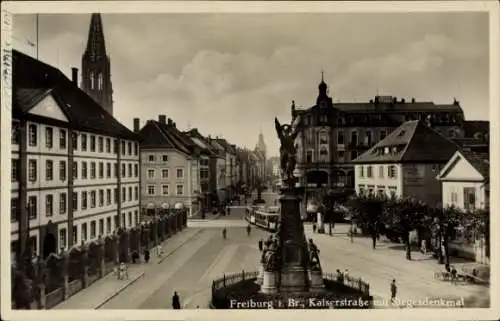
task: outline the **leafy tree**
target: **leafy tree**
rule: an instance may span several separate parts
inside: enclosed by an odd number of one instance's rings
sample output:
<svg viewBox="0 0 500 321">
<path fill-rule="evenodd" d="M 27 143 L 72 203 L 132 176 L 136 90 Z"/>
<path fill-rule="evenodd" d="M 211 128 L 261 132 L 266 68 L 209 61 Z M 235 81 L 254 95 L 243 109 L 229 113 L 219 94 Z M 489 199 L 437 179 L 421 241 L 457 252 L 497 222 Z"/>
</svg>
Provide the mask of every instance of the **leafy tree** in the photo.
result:
<svg viewBox="0 0 500 321">
<path fill-rule="evenodd" d="M 411 255 L 410 232 L 424 224 L 426 218 L 427 208 L 423 202 L 410 198 L 392 198 L 387 200 L 383 209 L 382 220 L 386 228 L 394 231 L 398 234 L 402 236 L 406 250 L 406 258 L 411 261 Z"/>
<path fill-rule="evenodd" d="M 466 212 L 462 215 L 461 224 L 467 231 L 472 232 L 474 239 L 484 237 L 485 240 L 486 252 L 487 257 L 490 257 L 490 213 L 489 209 L 478 209 Z"/>
<path fill-rule="evenodd" d="M 355 195 L 350 198 L 347 203 L 347 207 L 351 210 L 351 221 L 361 227 L 363 232 L 371 236 L 373 249 L 376 249 L 376 242 L 380 231 L 383 209 L 387 199 L 384 197 L 377 197 L 370 195 Z"/>
<path fill-rule="evenodd" d="M 438 240 L 436 249 L 438 256 L 439 263 L 449 265 L 449 241 L 451 237 L 453 237 L 457 227 L 462 226 L 465 218 L 462 211 L 458 208 L 454 206 L 449 206 L 444 208 L 438 207 L 430 210 L 432 219 L 431 227 L 434 235 L 436 235 Z"/>
</svg>

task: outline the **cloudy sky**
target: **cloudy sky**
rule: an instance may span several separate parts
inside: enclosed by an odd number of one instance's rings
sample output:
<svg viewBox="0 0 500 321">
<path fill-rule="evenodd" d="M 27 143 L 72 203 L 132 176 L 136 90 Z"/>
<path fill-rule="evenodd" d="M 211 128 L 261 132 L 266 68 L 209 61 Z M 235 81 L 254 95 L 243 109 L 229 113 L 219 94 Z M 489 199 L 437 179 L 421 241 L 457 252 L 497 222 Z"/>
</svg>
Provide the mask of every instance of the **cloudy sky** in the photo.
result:
<svg viewBox="0 0 500 321">
<path fill-rule="evenodd" d="M 278 142 L 274 130 L 273 120 L 276 115 L 283 123 L 290 121 L 290 104 L 293 99 L 299 106 L 308 107 L 314 104 L 322 68 L 334 100 L 347 101 L 367 101 L 377 93 L 449 104 L 455 96 L 463 106 L 467 119 L 489 120 L 488 76 L 489 72 L 488 16 L 484 13 L 295 13 L 270 14 L 102 14 L 107 50 L 111 58 L 112 78 L 114 90 L 114 116 L 131 129 L 133 117 L 141 117 L 141 125 L 148 119 L 157 119 L 158 114 L 165 114 L 174 120 L 181 129 L 197 127 L 203 135 L 219 135 L 238 145 L 254 148 L 261 129 L 271 155 L 277 155 Z M 39 15 L 39 60 L 59 67 L 69 78 L 73 65 L 81 69 L 81 58 L 86 42 L 91 14 Z M 36 51 L 27 44 L 35 41 L 35 15 L 16 15 L 13 20 L 14 48 L 34 56 Z"/>
</svg>

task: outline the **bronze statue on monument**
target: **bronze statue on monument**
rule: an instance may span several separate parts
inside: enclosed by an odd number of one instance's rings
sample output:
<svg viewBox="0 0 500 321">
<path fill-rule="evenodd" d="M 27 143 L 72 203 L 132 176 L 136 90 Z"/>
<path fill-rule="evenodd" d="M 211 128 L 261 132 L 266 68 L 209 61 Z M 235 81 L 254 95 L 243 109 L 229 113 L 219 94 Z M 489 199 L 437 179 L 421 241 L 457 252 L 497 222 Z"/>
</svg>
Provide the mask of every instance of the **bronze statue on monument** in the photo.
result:
<svg viewBox="0 0 500 321">
<path fill-rule="evenodd" d="M 293 173 L 295 166 L 297 162 L 296 157 L 297 145 L 295 144 L 295 140 L 300 132 L 302 123 L 301 122 L 301 118 L 297 117 L 292 125 L 286 124 L 281 125 L 276 117 L 275 120 L 275 125 L 278 136 L 280 140 L 280 165 L 285 184 L 289 184 L 295 180 Z"/>
</svg>

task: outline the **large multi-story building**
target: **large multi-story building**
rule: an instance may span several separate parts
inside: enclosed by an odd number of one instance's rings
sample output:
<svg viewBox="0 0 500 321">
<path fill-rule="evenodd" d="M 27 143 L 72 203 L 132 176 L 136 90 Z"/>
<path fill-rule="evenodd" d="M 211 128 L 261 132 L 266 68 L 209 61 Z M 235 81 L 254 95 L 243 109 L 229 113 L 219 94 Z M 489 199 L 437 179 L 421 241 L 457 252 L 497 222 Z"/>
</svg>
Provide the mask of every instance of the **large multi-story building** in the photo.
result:
<svg viewBox="0 0 500 321">
<path fill-rule="evenodd" d="M 139 119 L 134 119 L 134 131 L 138 131 L 140 138 L 141 170 L 141 205 L 146 215 L 155 215 L 160 210 L 172 207 L 183 208 L 189 208 L 189 215 L 195 214 L 199 208 L 199 200 L 202 189 L 200 183 L 200 167 L 206 167 L 203 155 L 208 156 L 208 152 L 199 147 L 183 133 L 177 129 L 176 124 L 169 117 L 168 122 L 165 115 L 160 115 L 158 121 L 150 120 L 139 130 Z"/>
<path fill-rule="evenodd" d="M 440 134 L 422 121 L 416 120 L 406 122 L 396 129 L 370 149 L 354 160 L 356 177 L 356 184 L 355 191 L 359 194 L 400 197 L 411 197 L 423 201 L 432 206 L 436 206 L 442 202 L 441 183 L 435 179 L 442 168 L 459 148 L 454 142 Z"/>
<path fill-rule="evenodd" d="M 406 121 L 413 120 L 430 120 L 434 129 L 450 137 L 463 136 L 464 113 L 458 101 L 445 105 L 438 105 L 431 102 L 420 102 L 413 98 L 409 100 L 401 99 L 390 96 L 377 96 L 368 102 L 362 103 L 334 103 L 328 93 L 328 87 L 322 78 L 318 88 L 318 94 L 315 105 L 307 109 L 298 109 L 293 101 L 291 108 L 292 119 L 301 116 L 303 128 L 297 139 L 298 150 L 297 154 L 298 160 L 297 168 L 299 172 L 301 184 L 311 191 L 321 187 L 353 189 L 355 176 L 352 161 L 384 138 L 396 128 Z"/>
<path fill-rule="evenodd" d="M 60 70 L 14 50 L 13 55 L 12 155 L 11 248 L 17 258 L 29 250 L 33 254 L 45 257 L 52 253 L 113 233 L 119 227 L 128 227 L 136 225 L 139 219 L 139 165 L 138 138 L 78 87 L 78 70 L 73 68 L 73 80 L 68 79 Z"/>
</svg>

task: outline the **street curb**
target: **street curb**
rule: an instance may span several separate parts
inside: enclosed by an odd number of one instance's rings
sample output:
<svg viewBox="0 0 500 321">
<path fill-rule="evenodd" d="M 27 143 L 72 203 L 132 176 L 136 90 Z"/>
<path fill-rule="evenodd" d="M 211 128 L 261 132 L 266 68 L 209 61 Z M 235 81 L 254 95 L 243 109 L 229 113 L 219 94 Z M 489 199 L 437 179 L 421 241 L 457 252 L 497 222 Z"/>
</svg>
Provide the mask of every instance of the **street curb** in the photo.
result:
<svg viewBox="0 0 500 321">
<path fill-rule="evenodd" d="M 100 308 L 118 295 L 122 292 L 127 288 L 132 285 L 140 279 L 144 277 L 145 273 L 143 272 L 141 272 L 136 278 L 132 280 L 127 284 L 126 284 L 117 291 L 104 300 L 104 301 L 97 305 L 94 309 L 96 310 Z"/>
<path fill-rule="evenodd" d="M 183 242 L 178 246 L 171 251 L 166 255 L 162 257 L 162 258 L 158 260 L 157 264 L 161 264 L 164 260 L 170 256 L 179 249 L 187 243 L 193 238 L 205 230 L 199 230 L 186 240 Z"/>
</svg>

